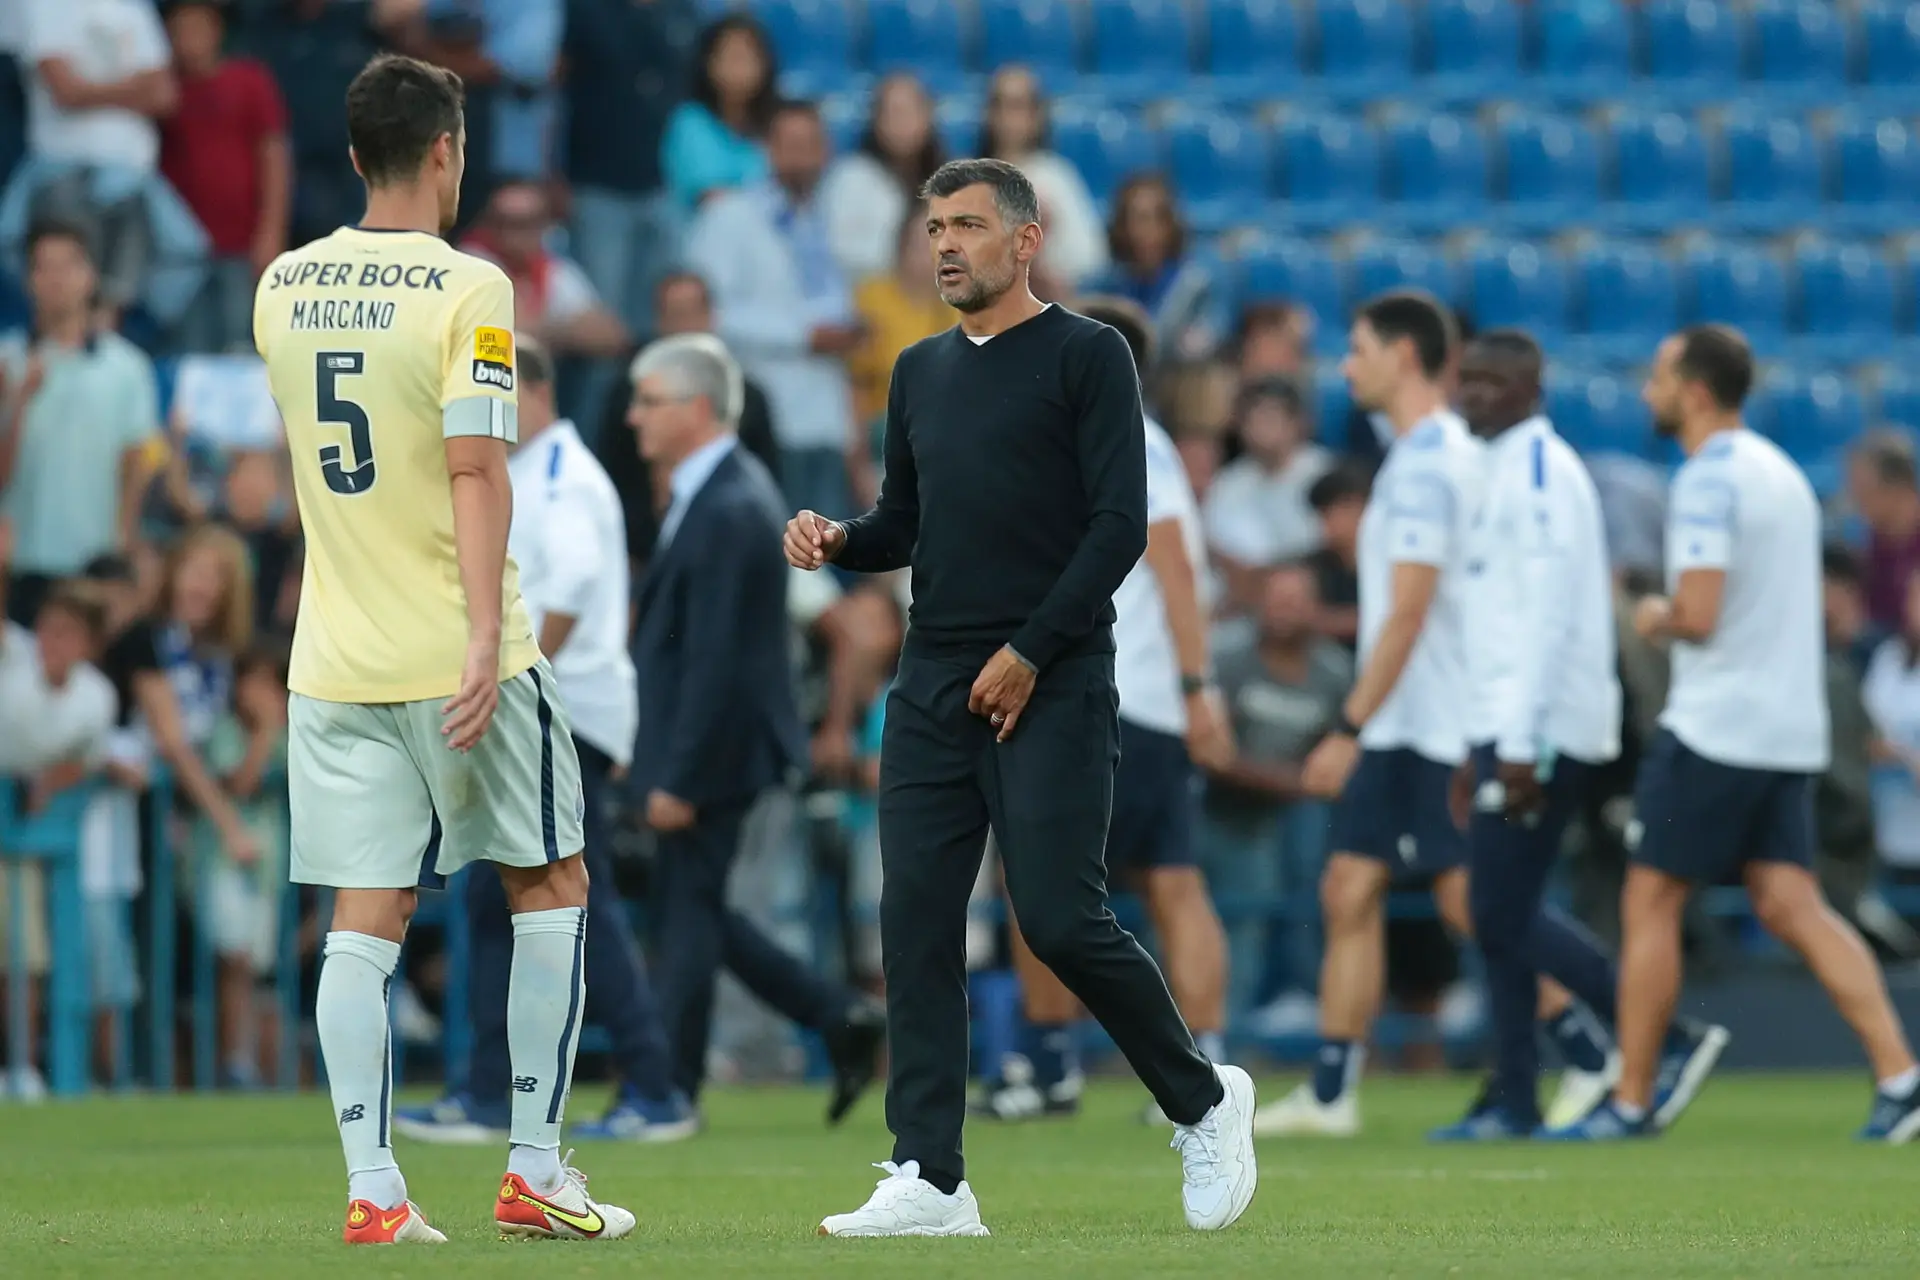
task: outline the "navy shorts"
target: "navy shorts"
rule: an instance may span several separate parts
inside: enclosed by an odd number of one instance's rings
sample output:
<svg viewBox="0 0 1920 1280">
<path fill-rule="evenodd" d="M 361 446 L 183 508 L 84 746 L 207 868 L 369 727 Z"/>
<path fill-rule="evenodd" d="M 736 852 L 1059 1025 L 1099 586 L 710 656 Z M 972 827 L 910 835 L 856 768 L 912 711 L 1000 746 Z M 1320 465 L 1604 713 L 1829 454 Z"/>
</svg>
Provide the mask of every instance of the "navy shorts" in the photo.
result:
<svg viewBox="0 0 1920 1280">
<path fill-rule="evenodd" d="M 1106 864 L 1110 872 L 1141 871 L 1159 867 L 1187 866 L 1197 863 L 1194 833 L 1197 820 L 1200 780 L 1182 737 L 1142 727 L 1123 718 L 1119 720 L 1121 753 L 1115 776 L 1114 795 L 1106 848 Z"/>
<path fill-rule="evenodd" d="M 1427 758 L 1409 748 L 1364 750 L 1334 807 L 1329 849 L 1386 862 L 1400 876 L 1430 877 L 1465 865 L 1467 854 L 1466 835 L 1454 824 L 1449 808 L 1449 792 L 1455 766 Z"/>
<path fill-rule="evenodd" d="M 1670 732 L 1663 729 L 1649 747 L 1640 767 L 1635 794 L 1636 813 L 1628 841 L 1633 861 L 1690 882 L 1712 885 L 1730 881 L 1750 862 L 1781 862 L 1812 868 L 1815 849 L 1814 800 L 1815 778 L 1812 774 L 1730 766 L 1709 760 L 1684 745 Z"/>
</svg>

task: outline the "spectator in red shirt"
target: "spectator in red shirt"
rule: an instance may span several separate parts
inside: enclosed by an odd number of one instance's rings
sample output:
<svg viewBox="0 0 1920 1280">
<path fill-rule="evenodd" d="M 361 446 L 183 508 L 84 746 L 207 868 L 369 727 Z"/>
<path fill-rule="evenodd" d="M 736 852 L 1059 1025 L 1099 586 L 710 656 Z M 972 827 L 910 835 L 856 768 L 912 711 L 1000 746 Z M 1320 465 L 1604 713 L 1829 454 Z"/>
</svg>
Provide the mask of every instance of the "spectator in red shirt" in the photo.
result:
<svg viewBox="0 0 1920 1280">
<path fill-rule="evenodd" d="M 252 59 L 223 57 L 224 13 L 217 0 L 179 0 L 168 8 L 166 22 L 180 87 L 179 106 L 162 130 L 161 169 L 201 222 L 211 242 L 214 264 L 206 290 L 177 335 L 184 349 L 216 351 L 234 347 L 251 350 L 251 308 L 254 280 L 286 248 L 291 196 L 291 165 L 286 112 L 278 87 L 266 66 Z"/>
</svg>

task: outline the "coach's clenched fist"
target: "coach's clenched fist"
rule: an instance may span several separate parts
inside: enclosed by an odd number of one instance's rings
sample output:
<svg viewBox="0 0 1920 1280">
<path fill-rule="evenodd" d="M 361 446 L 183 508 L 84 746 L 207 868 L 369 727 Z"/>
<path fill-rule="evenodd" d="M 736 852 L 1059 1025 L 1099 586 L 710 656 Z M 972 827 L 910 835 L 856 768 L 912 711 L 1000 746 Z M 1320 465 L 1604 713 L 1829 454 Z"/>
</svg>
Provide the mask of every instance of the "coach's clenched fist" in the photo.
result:
<svg viewBox="0 0 1920 1280">
<path fill-rule="evenodd" d="M 783 543 L 786 557 L 791 565 L 806 570 L 816 570 L 833 560 L 845 544 L 845 529 L 837 523 L 809 510 L 801 510 L 786 526 Z"/>
</svg>

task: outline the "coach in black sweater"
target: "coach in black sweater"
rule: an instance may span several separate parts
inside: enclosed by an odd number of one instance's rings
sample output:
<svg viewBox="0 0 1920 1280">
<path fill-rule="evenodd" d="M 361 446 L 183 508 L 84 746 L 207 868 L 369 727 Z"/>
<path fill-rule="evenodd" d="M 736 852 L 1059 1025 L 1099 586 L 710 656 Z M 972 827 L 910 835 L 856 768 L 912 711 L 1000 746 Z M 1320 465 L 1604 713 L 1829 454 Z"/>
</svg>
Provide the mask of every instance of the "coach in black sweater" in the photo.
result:
<svg viewBox="0 0 1920 1280">
<path fill-rule="evenodd" d="M 895 365 L 887 412 L 884 485 L 874 510 L 841 524 L 804 510 L 787 525 L 786 553 L 796 567 L 883 572 L 911 566 L 913 603 L 904 651 L 887 707 L 878 804 L 883 871 L 881 925 L 892 1064 L 886 1113 L 897 1140 L 889 1174 L 865 1207 L 824 1221 L 827 1235 L 986 1234 L 964 1174 L 961 1144 L 968 1050 L 964 920 L 989 824 L 1001 849 L 1010 898 L 1028 943 L 1103 1024 L 1177 1129 L 1189 1223 L 1200 1230 L 1226 1226 L 1253 1195 L 1252 1084 L 1242 1070 L 1216 1067 L 1197 1051 L 1153 962 L 1109 910 L 1103 854 L 1118 749 L 1112 595 L 1147 545 L 1144 436 L 1139 385 L 1128 346 L 1116 331 L 1031 295 L 1027 267 L 1042 242 L 1033 187 L 1014 166 L 977 159 L 946 164 L 927 183 L 929 237 L 942 297 L 963 314 L 961 326 L 908 348 Z"/>
</svg>

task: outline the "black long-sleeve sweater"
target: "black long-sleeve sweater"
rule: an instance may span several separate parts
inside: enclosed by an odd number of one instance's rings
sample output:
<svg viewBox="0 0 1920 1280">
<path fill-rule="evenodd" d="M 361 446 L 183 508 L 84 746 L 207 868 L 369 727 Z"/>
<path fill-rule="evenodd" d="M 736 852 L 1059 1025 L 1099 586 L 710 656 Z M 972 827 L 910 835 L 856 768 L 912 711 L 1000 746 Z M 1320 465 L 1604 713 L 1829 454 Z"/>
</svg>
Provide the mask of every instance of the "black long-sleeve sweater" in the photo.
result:
<svg viewBox="0 0 1920 1280">
<path fill-rule="evenodd" d="M 1139 383 L 1129 349 L 1117 331 L 1056 305 L 978 345 L 957 328 L 909 347 L 896 361 L 889 396 L 884 448 L 886 472 L 875 509 L 844 524 L 847 539 L 835 562 L 858 573 L 913 569 L 908 652 L 979 659 L 1006 643 L 1042 671 L 1064 655 L 1112 650 L 1113 594 L 1144 551 L 1147 539 L 1144 434 Z"/>
</svg>

